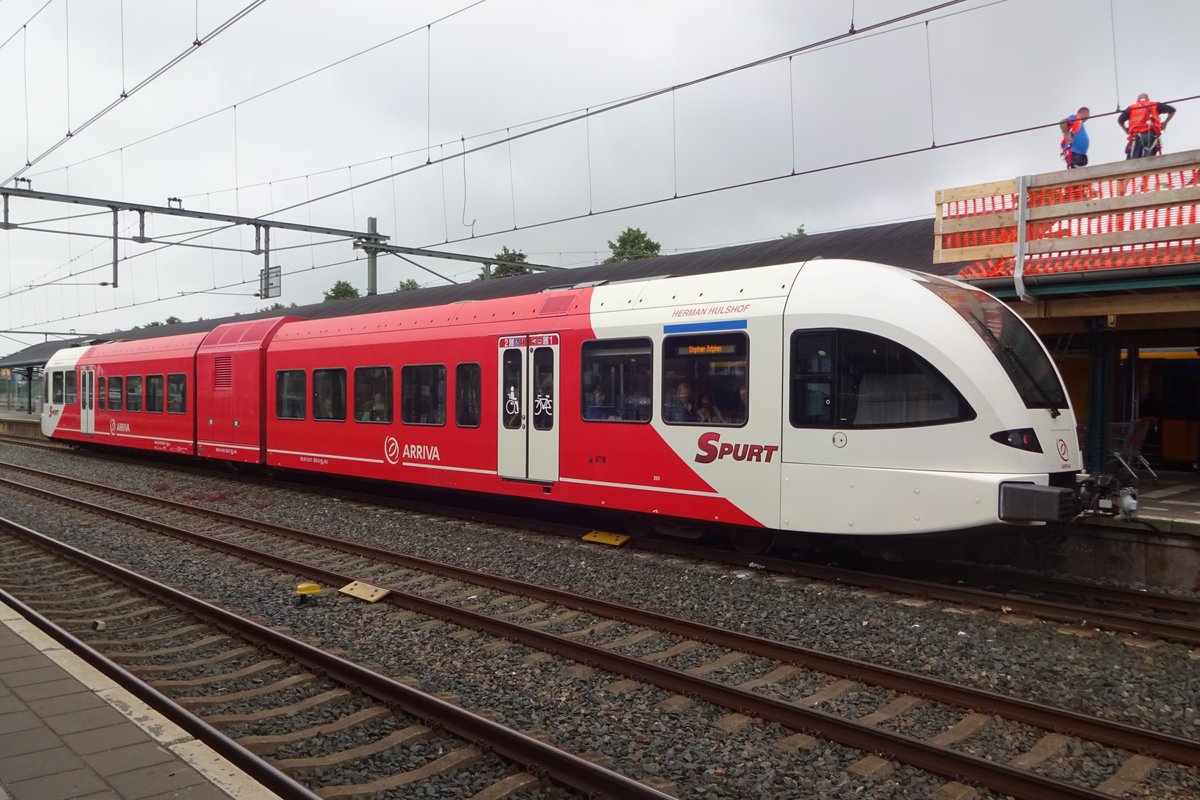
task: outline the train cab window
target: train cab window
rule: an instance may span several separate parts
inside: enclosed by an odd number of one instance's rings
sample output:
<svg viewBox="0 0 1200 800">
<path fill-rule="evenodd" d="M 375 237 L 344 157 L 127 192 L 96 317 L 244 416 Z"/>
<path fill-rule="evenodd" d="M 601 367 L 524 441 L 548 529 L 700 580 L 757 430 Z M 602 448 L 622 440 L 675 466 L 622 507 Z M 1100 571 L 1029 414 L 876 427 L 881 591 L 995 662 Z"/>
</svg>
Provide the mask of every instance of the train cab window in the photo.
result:
<svg viewBox="0 0 1200 800">
<path fill-rule="evenodd" d="M 77 394 L 76 390 L 77 380 L 77 376 L 75 370 L 70 370 L 65 373 L 65 394 L 63 402 L 67 405 L 74 405 L 77 401 Z"/>
<path fill-rule="evenodd" d="M 355 416 L 356 421 L 363 422 L 390 423 L 393 417 L 393 372 L 391 367 L 366 367 L 354 369 L 354 388 Z"/>
<path fill-rule="evenodd" d="M 166 383 L 167 401 L 166 409 L 168 414 L 186 414 L 186 392 L 187 378 L 186 374 L 168 374 Z"/>
<path fill-rule="evenodd" d="M 106 409 L 106 377 L 99 377 L 97 380 L 96 399 L 97 403 L 97 409 L 102 411 Z"/>
<path fill-rule="evenodd" d="M 126 411 L 131 412 L 142 412 L 143 380 L 142 376 L 128 376 L 126 380 Z"/>
<path fill-rule="evenodd" d="M 892 428 L 942 424 L 973 419 L 976 413 L 949 381 L 923 358 L 902 345 L 880 336 L 859 331 L 841 330 L 795 331 L 791 338 L 791 383 L 789 414 L 792 426 L 799 428 Z"/>
<path fill-rule="evenodd" d="M 455 412 L 456 424 L 460 427 L 479 427 L 481 415 L 481 366 L 476 363 L 461 363 L 456 366 Z"/>
<path fill-rule="evenodd" d="M 313 373 L 313 420 L 346 421 L 346 406 L 347 384 L 345 369 L 315 369 Z"/>
<path fill-rule="evenodd" d="M 402 408 L 402 423 L 407 424 L 432 425 L 444 425 L 446 418 L 446 389 L 447 377 L 445 365 L 403 366 L 401 378 Z"/>
<path fill-rule="evenodd" d="M 925 275 L 921 284 L 955 310 L 990 349 L 1003 367 L 1027 408 L 1042 408 L 1059 409 L 1068 407 L 1066 392 L 1048 353 L 1030 327 L 1006 305 L 980 290 L 962 286 L 939 277 Z"/>
<path fill-rule="evenodd" d="M 664 339 L 662 388 L 663 398 L 663 418 L 666 423 L 712 426 L 738 426 L 746 424 L 749 409 L 748 336 L 743 333 L 710 333 L 699 335 L 674 336 Z"/>
<path fill-rule="evenodd" d="M 64 373 L 61 371 L 54 371 L 52 374 L 51 386 L 52 386 L 50 400 L 52 404 L 59 405 L 63 404 L 64 398 Z"/>
<path fill-rule="evenodd" d="M 163 397 L 164 381 L 162 375 L 146 375 L 145 392 L 145 410 L 149 413 L 161 413 L 163 410 Z"/>
<path fill-rule="evenodd" d="M 307 393 L 306 388 L 306 374 L 304 370 L 281 370 L 276 372 L 276 385 L 275 412 L 278 419 L 293 419 L 300 420 L 305 418 Z"/>
<path fill-rule="evenodd" d="M 108 401 L 109 411 L 116 412 L 122 411 L 123 387 L 124 381 L 123 377 L 110 377 L 108 380 Z"/>
<path fill-rule="evenodd" d="M 653 375 L 652 340 L 639 338 L 593 341 L 583 343 L 581 359 L 581 380 L 582 418 L 591 421 L 632 422 L 647 422 L 651 419 Z"/>
</svg>

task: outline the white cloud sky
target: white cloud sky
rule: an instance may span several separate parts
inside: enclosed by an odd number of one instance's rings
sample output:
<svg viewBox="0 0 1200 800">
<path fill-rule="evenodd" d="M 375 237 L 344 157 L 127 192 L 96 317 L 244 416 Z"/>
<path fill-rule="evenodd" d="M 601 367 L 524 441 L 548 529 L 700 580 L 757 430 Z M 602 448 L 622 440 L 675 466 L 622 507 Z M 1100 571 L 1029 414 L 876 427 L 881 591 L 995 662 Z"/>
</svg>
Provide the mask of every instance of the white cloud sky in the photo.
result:
<svg viewBox="0 0 1200 800">
<path fill-rule="evenodd" d="M 0 145 L 0 178 L 20 172 L 36 190 L 159 205 L 178 196 L 186 208 L 256 217 L 401 170 L 411 172 L 276 215 L 279 220 L 363 230 L 370 215 L 395 244 L 491 255 L 505 246 L 525 251 L 533 262 L 570 266 L 596 262 L 625 226 L 642 227 L 669 252 L 769 239 L 803 225 L 811 232 L 932 215 L 936 189 L 1059 169 L 1057 130 L 1048 129 L 610 213 L 610 209 L 1011 130 L 1054 122 L 1085 104 L 1097 115 L 1131 103 L 1140 90 L 1163 102 L 1198 94 L 1200 5 L 1192 0 L 1111 0 L 1065 0 L 969 0 L 889 29 L 717 79 L 439 164 L 425 164 L 580 111 L 673 85 L 848 32 L 933 5 L 905 0 L 657 0 L 435 0 L 267 1 L 30 168 L 22 167 L 253 0 L 5 0 L 0 9 Z M 263 257 L 227 250 L 170 248 L 121 262 L 118 289 L 96 285 L 111 278 L 111 241 L 19 230 L 0 231 L 0 329 L 109 331 L 174 316 L 190 319 L 253 311 L 268 303 L 253 297 Z M 283 266 L 283 303 L 310 304 L 340 278 L 365 290 L 365 263 L 325 266 L 359 257 L 347 241 L 305 248 L 314 236 L 277 230 L 271 262 Z M 1200 103 L 1186 102 L 1165 137 L 1166 151 L 1200 148 Z M 1090 122 L 1092 164 L 1121 159 L 1124 137 L 1111 116 Z M 13 199 L 10 215 L 19 224 L 98 210 Z M 437 279 L 396 258 L 382 257 L 379 286 L 385 292 L 409 277 L 431 286 Z M 111 234 L 111 215 L 104 214 L 37 225 L 99 236 Z M 152 217 L 146 224 L 150 236 L 204 228 L 202 221 Z M 195 241 L 248 251 L 254 235 L 242 227 Z M 477 265 L 427 261 L 437 271 L 469 281 Z M 391 39 L 377 49 L 260 97 L 255 95 Z M 0 337 L 0 354 L 42 339 L 40 335 Z M 122 259 L 155 249 L 122 240 Z M 122 235 L 136 234 L 136 215 L 121 214 Z"/>
</svg>

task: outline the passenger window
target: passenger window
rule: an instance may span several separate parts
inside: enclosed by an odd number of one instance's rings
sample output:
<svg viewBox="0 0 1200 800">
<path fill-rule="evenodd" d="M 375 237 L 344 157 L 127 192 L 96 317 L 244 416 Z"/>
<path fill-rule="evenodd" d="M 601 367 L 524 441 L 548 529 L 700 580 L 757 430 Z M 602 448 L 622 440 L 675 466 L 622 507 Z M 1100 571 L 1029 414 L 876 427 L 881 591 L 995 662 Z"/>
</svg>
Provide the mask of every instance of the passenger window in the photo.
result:
<svg viewBox="0 0 1200 800">
<path fill-rule="evenodd" d="M 74 370 L 65 372 L 65 396 L 63 402 L 67 405 L 74 405 L 77 400 L 77 394 L 76 390 L 77 380 L 77 376 Z"/>
<path fill-rule="evenodd" d="M 712 334 L 667 337 L 663 344 L 663 420 L 671 424 L 687 424 L 711 426 L 741 426 L 748 420 L 748 337 L 743 333 L 716 333 Z"/>
<path fill-rule="evenodd" d="M 585 420 L 625 422 L 647 422 L 651 419 L 653 375 L 652 342 L 648 339 L 618 339 L 583 343 L 581 361 L 581 382 L 582 416 Z"/>
<path fill-rule="evenodd" d="M 126 382 L 126 410 L 129 412 L 140 412 L 142 409 L 142 396 L 143 380 L 141 376 L 128 376 Z"/>
<path fill-rule="evenodd" d="M 59 405 L 63 404 L 64 396 L 64 373 L 61 371 L 56 371 L 52 373 L 52 393 L 51 400 L 52 404 Z"/>
<path fill-rule="evenodd" d="M 790 419 L 793 427 L 888 428 L 942 424 L 973 419 L 975 412 L 950 382 L 923 358 L 900 344 L 876 335 L 858 331 L 839 330 L 812 332 L 796 331 L 792 336 Z"/>
<path fill-rule="evenodd" d="M 346 417 L 346 369 L 320 369 L 313 371 L 313 420 L 345 421 Z"/>
<path fill-rule="evenodd" d="M 401 380 L 402 402 L 402 423 L 409 424 L 445 425 L 446 417 L 446 369 L 444 365 L 403 366 Z"/>
<path fill-rule="evenodd" d="M 522 424 L 523 372 L 523 350 L 510 348 L 504 351 L 502 360 L 503 382 L 503 395 L 499 400 L 502 407 L 501 419 L 506 429 L 520 429 Z"/>
<path fill-rule="evenodd" d="M 302 370 L 282 370 L 276 373 L 276 392 L 275 409 L 276 417 L 280 419 L 304 419 L 306 410 L 306 373 Z"/>
<path fill-rule="evenodd" d="M 479 427 L 481 414 L 481 369 L 478 363 L 461 363 L 456 366 L 456 424 L 460 427 Z"/>
<path fill-rule="evenodd" d="M 164 383 L 162 375 L 150 375 L 146 377 L 145 393 L 146 407 L 146 412 L 161 413 L 163 410 L 163 391 Z"/>
<path fill-rule="evenodd" d="M 108 399 L 109 411 L 116 412 L 122 411 L 123 386 L 124 380 L 122 377 L 110 377 L 108 381 Z"/>
<path fill-rule="evenodd" d="M 354 395 L 356 408 L 355 419 L 360 422 L 369 422 L 388 423 L 392 422 L 393 404 L 393 373 L 391 367 L 366 367 L 356 369 L 354 374 L 355 378 Z"/>
<path fill-rule="evenodd" d="M 98 410 L 106 410 L 106 377 L 99 377 L 97 380 L 97 389 L 96 393 L 97 405 Z"/>
<path fill-rule="evenodd" d="M 534 391 L 532 414 L 534 430 L 553 430 L 555 414 L 554 351 L 547 346 L 534 349 L 532 366 Z"/>
<path fill-rule="evenodd" d="M 187 378 L 185 374 L 168 374 L 167 379 L 167 414 L 181 414 L 186 413 L 187 400 L 186 395 Z"/>
</svg>

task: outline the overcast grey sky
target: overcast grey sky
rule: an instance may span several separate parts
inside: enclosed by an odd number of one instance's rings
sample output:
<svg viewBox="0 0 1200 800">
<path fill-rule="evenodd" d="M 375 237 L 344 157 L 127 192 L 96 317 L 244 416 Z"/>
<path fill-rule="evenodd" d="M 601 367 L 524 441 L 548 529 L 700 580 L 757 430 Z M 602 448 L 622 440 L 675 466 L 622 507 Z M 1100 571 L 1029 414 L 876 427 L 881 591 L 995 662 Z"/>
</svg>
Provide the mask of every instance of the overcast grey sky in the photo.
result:
<svg viewBox="0 0 1200 800">
<path fill-rule="evenodd" d="M 178 196 L 186 208 L 361 230 L 372 215 L 393 243 L 491 256 L 507 245 L 539 263 L 568 266 L 596 263 L 624 227 L 641 227 L 669 253 L 770 239 L 804 224 L 809 233 L 932 215 L 935 190 L 1060 168 L 1056 127 L 837 169 L 839 164 L 1055 122 L 1084 104 L 1097 115 L 1129 104 L 1141 90 L 1164 102 L 1200 93 L 1199 3 L 1189 0 L 971 0 L 815 51 L 741 71 L 505 143 L 504 137 L 806 45 L 936 5 L 908 0 L 349 0 L 339 3 L 287 0 L 0 0 L 0 178 L 18 174 L 38 190 L 156 205 Z M 0 329 L 109 331 L 175 316 L 186 320 L 254 311 L 269 303 L 253 297 L 263 258 L 242 252 L 121 243 L 120 288 L 96 285 L 111 278 L 111 241 L 111 217 L 95 209 L 13 200 L 12 221 L 78 235 L 0 229 Z M 276 232 L 272 261 L 284 270 L 282 303 L 311 304 L 339 278 L 365 290 L 365 264 L 349 244 L 293 232 Z M 1167 152 L 1200 148 L 1200 103 L 1185 102 L 1164 140 Z M 1092 164 L 1121 159 L 1124 137 L 1111 115 L 1090 122 Z M 442 281 L 394 257 L 381 257 L 380 291 L 413 277 L 425 286 Z M 189 48 L 192 53 L 39 161 L 62 138 Z M 254 236 L 244 228 L 201 237 L 193 243 L 248 251 Z M 202 222 L 153 217 L 146 235 L 161 238 L 206 227 Z M 429 267 L 463 282 L 478 273 L 477 265 L 424 259 Z M 0 340 L 2 354 L 43 337 L 10 334 Z M 254 8 L 200 48 L 189 46 L 249 7 Z M 656 201 L 772 178 L 779 180 L 665 202 Z M 124 214 L 121 235 L 136 235 L 136 215 Z M 400 171 L 397 177 L 342 191 Z"/>
</svg>

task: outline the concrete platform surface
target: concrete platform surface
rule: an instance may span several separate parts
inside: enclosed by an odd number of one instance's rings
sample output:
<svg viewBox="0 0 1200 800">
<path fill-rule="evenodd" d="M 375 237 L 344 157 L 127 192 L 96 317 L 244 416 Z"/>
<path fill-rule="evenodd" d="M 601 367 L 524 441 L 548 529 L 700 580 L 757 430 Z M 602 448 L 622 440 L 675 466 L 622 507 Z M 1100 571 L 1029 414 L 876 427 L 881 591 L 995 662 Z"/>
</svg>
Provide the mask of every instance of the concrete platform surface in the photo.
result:
<svg viewBox="0 0 1200 800">
<path fill-rule="evenodd" d="M 278 800 L 278 796 L 259 785 L 232 764 L 149 707 L 29 623 L 9 606 L 0 602 L 0 800 Z"/>
</svg>

